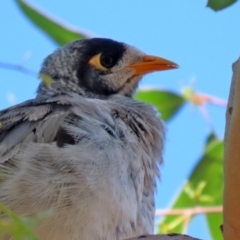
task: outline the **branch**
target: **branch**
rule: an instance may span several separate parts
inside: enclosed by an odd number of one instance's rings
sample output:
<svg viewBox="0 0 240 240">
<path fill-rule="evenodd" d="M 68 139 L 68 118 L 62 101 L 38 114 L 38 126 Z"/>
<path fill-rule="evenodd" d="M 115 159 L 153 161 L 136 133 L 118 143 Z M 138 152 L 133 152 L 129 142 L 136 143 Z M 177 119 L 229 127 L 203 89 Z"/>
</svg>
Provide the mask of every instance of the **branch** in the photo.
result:
<svg viewBox="0 0 240 240">
<path fill-rule="evenodd" d="M 144 240 L 201 240 L 196 238 L 195 238 L 185 235 L 180 234 L 176 234 L 172 233 L 172 234 L 154 235 L 150 235 L 140 236 L 135 238 L 127 239 L 125 240 L 139 240 L 137 239 Z"/>
<path fill-rule="evenodd" d="M 226 120 L 225 137 L 224 141 L 225 145 L 224 158 L 224 193 L 223 216 L 223 234 L 225 240 L 236 240 L 240 239 L 240 201 L 239 203 L 240 195 L 240 173 L 239 175 L 240 167 L 240 105 L 240 59 L 233 64 L 233 74 L 230 92 L 229 96 L 229 100 L 226 115 Z"/>
<path fill-rule="evenodd" d="M 191 219 L 189 218 L 193 215 L 211 213 L 217 213 L 222 212 L 223 209 L 222 206 L 218 206 L 214 207 L 197 207 L 193 208 L 177 209 L 170 209 L 156 210 L 155 216 L 178 215 L 184 215 L 188 217 L 187 219 Z M 137 237 L 136 238 L 126 239 L 127 240 L 139 240 L 137 239 L 144 240 L 197 240 L 199 239 L 195 238 L 185 235 L 180 234 L 176 234 L 172 233 L 173 234 L 152 235 L 143 236 Z"/>
<path fill-rule="evenodd" d="M 215 105 L 226 107 L 227 103 L 228 102 L 223 99 L 221 99 L 217 97 L 211 95 L 200 93 L 195 93 L 192 98 L 192 102 L 197 105 L 205 105 L 207 103 L 211 103 Z"/>
<path fill-rule="evenodd" d="M 29 75 L 36 78 L 37 77 L 37 73 L 34 71 L 26 68 L 20 65 L 8 63 L 2 62 L 0 62 L 0 68 L 1 68 L 17 71 L 21 72 L 21 73 Z"/>
<path fill-rule="evenodd" d="M 186 215 L 190 216 L 200 214 L 213 213 L 217 213 L 222 212 L 223 209 L 222 206 L 215 206 L 211 207 L 202 207 L 188 208 L 174 209 L 170 209 L 156 210 L 155 216 L 169 215 Z"/>
</svg>

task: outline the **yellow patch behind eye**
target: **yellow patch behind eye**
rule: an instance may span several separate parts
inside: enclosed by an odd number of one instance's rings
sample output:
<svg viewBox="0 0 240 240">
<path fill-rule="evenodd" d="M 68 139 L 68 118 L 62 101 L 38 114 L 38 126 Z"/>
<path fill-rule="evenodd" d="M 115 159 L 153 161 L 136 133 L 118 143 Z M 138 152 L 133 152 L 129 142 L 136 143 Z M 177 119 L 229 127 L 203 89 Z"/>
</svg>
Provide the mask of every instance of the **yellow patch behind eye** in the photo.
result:
<svg viewBox="0 0 240 240">
<path fill-rule="evenodd" d="M 103 66 L 102 65 L 100 61 L 100 59 L 101 53 L 98 54 L 94 56 L 94 57 L 90 59 L 89 64 L 93 66 L 99 70 L 103 71 L 107 71 L 108 69 Z"/>
</svg>

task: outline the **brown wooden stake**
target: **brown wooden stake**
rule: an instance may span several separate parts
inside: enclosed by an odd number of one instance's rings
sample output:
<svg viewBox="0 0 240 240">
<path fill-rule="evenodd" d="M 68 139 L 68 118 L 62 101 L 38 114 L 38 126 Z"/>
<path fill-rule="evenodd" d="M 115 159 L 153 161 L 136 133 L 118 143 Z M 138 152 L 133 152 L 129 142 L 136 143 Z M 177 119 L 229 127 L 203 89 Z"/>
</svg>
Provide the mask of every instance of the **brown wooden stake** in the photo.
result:
<svg viewBox="0 0 240 240">
<path fill-rule="evenodd" d="M 233 74 L 230 92 L 228 105 L 226 115 L 226 120 L 225 137 L 224 141 L 225 145 L 224 154 L 224 193 L 223 216 L 223 232 L 224 240 L 240 240 L 240 59 L 233 64 Z"/>
</svg>

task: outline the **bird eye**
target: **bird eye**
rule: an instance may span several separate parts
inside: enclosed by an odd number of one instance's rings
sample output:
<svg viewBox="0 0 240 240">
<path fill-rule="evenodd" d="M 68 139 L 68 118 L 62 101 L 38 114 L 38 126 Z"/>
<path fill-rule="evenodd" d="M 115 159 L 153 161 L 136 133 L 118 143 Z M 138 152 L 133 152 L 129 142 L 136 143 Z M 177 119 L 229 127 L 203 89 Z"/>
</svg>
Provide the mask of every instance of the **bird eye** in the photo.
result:
<svg viewBox="0 0 240 240">
<path fill-rule="evenodd" d="M 101 54 L 100 57 L 100 62 L 102 66 L 106 68 L 110 68 L 114 66 L 115 64 L 113 57 L 109 55 Z"/>
<path fill-rule="evenodd" d="M 117 61 L 117 59 L 113 57 L 113 56 L 108 53 L 108 54 L 99 53 L 90 59 L 89 64 L 102 71 L 107 71 L 107 70 L 115 65 Z"/>
</svg>

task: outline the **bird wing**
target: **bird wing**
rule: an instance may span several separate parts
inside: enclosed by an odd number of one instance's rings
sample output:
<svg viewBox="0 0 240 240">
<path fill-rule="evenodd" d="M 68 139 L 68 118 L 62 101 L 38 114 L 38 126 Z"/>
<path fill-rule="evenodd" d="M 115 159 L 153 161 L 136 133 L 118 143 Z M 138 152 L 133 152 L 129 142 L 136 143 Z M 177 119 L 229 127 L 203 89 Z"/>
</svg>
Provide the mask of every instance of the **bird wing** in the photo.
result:
<svg viewBox="0 0 240 240">
<path fill-rule="evenodd" d="M 69 112 L 69 110 L 72 105 L 74 101 L 74 97 L 66 95 L 62 96 L 55 97 L 48 99 L 34 99 L 26 101 L 22 103 L 6 109 L 0 111 L 0 162 L 2 163 L 6 161 L 16 154 L 21 148 L 25 144 L 31 142 L 37 142 L 48 143 L 54 141 L 58 130 L 62 122 Z"/>
<path fill-rule="evenodd" d="M 153 232 L 154 222 L 154 203 L 155 177 L 158 173 L 157 162 L 161 160 L 163 127 L 152 107 L 128 98 L 121 97 L 108 100 L 88 99 L 78 96 L 71 95 L 42 100 L 32 100 L 8 109 L 1 112 L 0 117 L 2 124 L 0 135 L 1 142 L 0 147 L 1 161 L 6 161 L 0 165 L 0 201 L 18 213 L 26 215 L 30 215 L 52 208 L 56 210 L 56 214 L 38 230 L 42 239 L 93 239 L 101 233 L 103 239 L 123 239 L 127 237 Z"/>
</svg>

